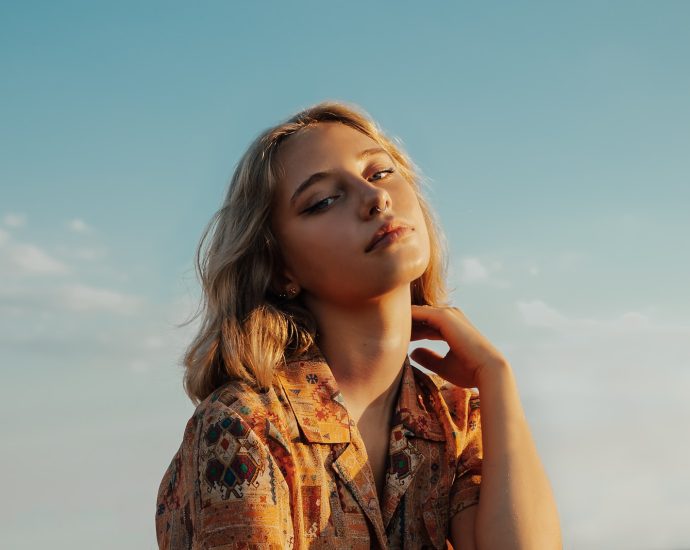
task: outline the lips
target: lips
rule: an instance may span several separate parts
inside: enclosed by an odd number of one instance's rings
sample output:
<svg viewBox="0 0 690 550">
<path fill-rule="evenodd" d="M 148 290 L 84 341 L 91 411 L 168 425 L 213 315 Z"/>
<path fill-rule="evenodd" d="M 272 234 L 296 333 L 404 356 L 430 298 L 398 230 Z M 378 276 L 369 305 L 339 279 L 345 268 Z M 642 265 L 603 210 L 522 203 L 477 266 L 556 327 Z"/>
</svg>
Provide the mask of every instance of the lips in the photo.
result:
<svg viewBox="0 0 690 550">
<path fill-rule="evenodd" d="M 379 229 L 373 236 L 371 240 L 365 250 L 367 253 L 371 251 L 377 243 L 389 234 L 395 232 L 402 233 L 409 229 L 409 226 L 398 222 L 390 221 L 383 224 Z"/>
</svg>

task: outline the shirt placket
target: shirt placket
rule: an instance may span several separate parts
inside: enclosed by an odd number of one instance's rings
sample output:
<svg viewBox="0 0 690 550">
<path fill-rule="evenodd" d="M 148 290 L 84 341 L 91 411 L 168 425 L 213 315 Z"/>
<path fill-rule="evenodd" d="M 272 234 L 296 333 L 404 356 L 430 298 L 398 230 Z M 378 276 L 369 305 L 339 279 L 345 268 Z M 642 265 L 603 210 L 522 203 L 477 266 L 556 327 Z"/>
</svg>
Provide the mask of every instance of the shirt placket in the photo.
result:
<svg viewBox="0 0 690 550">
<path fill-rule="evenodd" d="M 413 442 L 412 435 L 402 424 L 393 428 L 390 435 L 389 445 L 388 468 L 386 472 L 386 479 L 382 509 L 382 517 L 384 529 L 388 529 L 389 524 L 406 492 L 412 484 L 417 473 L 426 459 Z"/>
<path fill-rule="evenodd" d="M 364 444 L 356 426 L 351 425 L 351 441 L 344 450 L 332 464 L 334 472 L 351 493 L 357 502 L 370 523 L 380 548 L 388 548 L 388 543 L 385 531 L 381 508 L 377 495 L 375 480 L 368 459 Z"/>
</svg>

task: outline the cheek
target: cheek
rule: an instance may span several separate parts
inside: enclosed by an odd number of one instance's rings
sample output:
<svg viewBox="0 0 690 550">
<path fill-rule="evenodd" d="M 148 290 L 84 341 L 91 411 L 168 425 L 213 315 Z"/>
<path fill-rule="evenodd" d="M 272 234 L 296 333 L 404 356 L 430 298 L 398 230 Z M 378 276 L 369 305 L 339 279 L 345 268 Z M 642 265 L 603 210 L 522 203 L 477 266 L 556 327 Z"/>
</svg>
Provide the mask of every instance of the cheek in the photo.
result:
<svg viewBox="0 0 690 550">
<path fill-rule="evenodd" d="M 428 239 L 428 231 L 425 218 L 420 204 L 415 193 L 412 189 L 408 188 L 404 194 L 400 198 L 400 200 L 403 205 L 404 212 L 410 217 L 420 235 L 425 235 Z"/>
<path fill-rule="evenodd" d="M 283 240 L 283 252 L 286 263 L 293 271 L 299 277 L 303 280 L 312 279 L 317 279 L 332 270 L 334 266 L 339 266 L 344 257 L 350 255 L 348 244 L 353 242 L 351 237 L 343 233 L 343 229 L 337 230 L 344 225 L 336 223 L 314 223 L 307 229 L 301 227 L 298 234 L 286 234 Z"/>
<path fill-rule="evenodd" d="M 414 214 L 412 216 L 416 230 L 419 236 L 419 242 L 420 250 L 428 256 L 430 255 L 430 250 L 431 246 L 429 232 L 425 217 L 420 204 L 415 195 L 412 200 L 413 202 L 411 210 Z"/>
</svg>

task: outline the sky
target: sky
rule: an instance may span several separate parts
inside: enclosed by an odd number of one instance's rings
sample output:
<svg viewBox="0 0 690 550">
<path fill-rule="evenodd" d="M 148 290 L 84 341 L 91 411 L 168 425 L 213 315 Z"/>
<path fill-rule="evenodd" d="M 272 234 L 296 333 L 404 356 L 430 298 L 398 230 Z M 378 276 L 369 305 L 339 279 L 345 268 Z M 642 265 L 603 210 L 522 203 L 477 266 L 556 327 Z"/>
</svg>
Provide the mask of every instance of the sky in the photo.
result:
<svg viewBox="0 0 690 550">
<path fill-rule="evenodd" d="M 194 312 L 199 293 L 193 258 L 201 233 L 219 206 L 239 156 L 261 130 L 320 100 L 335 99 L 360 105 L 412 158 L 426 178 L 426 191 L 449 241 L 451 301 L 511 360 L 530 427 L 557 501 L 566 549 L 690 549 L 690 428 L 690 254 L 687 246 L 690 224 L 690 3 L 681 1 L 433 3 L 405 2 L 124 2 L 1 2 L 0 7 L 0 367 L 1 456 L 0 547 L 16 549 L 51 548 L 154 549 L 155 494 L 194 408 L 182 389 L 181 356 L 194 334 L 196 322 L 181 326 Z"/>
</svg>

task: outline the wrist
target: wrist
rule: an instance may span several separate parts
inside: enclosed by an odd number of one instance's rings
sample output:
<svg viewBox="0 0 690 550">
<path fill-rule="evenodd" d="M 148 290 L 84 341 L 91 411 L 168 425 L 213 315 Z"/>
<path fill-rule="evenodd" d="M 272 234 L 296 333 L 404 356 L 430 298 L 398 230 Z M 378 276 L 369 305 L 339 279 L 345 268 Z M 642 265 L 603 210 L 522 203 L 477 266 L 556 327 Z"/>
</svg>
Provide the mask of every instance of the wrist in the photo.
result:
<svg viewBox="0 0 690 550">
<path fill-rule="evenodd" d="M 476 369 L 474 379 L 475 387 L 479 388 L 494 381 L 504 379 L 512 374 L 512 368 L 509 362 L 503 358 L 501 358 L 482 365 Z"/>
</svg>

